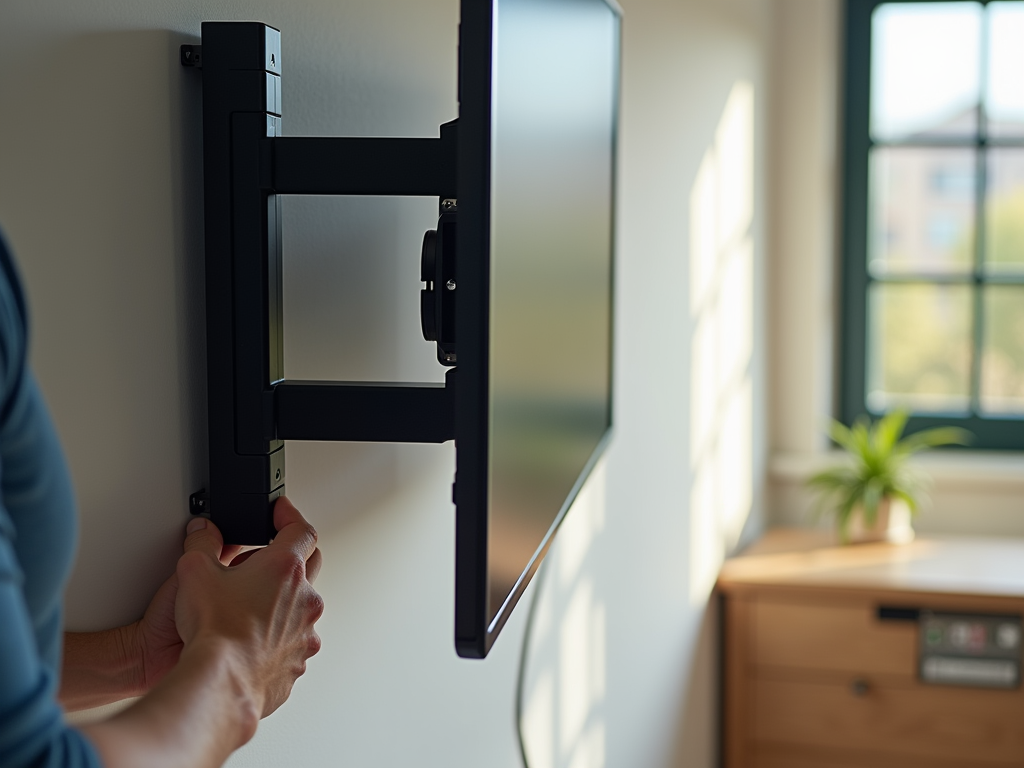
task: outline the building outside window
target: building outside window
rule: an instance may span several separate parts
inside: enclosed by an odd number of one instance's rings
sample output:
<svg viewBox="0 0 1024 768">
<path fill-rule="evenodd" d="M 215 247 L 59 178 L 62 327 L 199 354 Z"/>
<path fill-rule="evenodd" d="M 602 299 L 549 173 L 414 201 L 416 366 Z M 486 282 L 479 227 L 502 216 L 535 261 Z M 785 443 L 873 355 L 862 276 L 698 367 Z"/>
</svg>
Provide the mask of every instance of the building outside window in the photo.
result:
<svg viewBox="0 0 1024 768">
<path fill-rule="evenodd" d="M 861 414 L 879 415 L 900 406 L 912 411 L 911 430 L 939 424 L 957 424 L 975 432 L 975 447 L 1024 449 L 1024 0 L 981 2 L 879 2 L 875 0 L 847 0 L 847 12 L 841 417 L 848 423 Z"/>
</svg>

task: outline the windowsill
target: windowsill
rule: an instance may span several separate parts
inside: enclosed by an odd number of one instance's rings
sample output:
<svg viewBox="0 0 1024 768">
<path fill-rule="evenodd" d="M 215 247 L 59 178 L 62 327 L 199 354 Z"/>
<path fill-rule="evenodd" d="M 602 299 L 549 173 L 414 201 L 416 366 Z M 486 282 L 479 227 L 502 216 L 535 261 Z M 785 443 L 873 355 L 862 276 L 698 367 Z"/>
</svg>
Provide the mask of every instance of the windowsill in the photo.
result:
<svg viewBox="0 0 1024 768">
<path fill-rule="evenodd" d="M 931 476 L 935 488 L 974 488 L 992 491 L 1020 491 L 1024 496 L 1024 452 L 1012 452 L 946 450 L 935 450 L 911 458 L 911 465 L 925 472 Z M 802 483 L 815 473 L 844 462 L 846 454 L 838 450 L 829 450 L 816 453 L 799 453 L 779 452 L 772 454 L 769 463 L 769 477 L 773 480 L 788 483 Z"/>
</svg>

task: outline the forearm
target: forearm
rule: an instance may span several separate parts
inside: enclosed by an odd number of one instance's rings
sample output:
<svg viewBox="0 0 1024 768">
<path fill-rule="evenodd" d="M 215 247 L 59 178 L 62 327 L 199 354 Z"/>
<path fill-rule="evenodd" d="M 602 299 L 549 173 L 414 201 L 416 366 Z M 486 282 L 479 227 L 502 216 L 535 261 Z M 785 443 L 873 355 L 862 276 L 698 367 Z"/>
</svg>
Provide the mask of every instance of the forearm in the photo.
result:
<svg viewBox="0 0 1024 768">
<path fill-rule="evenodd" d="M 192 644 L 184 651 L 177 666 L 141 700 L 111 719 L 85 727 L 83 731 L 96 747 L 107 768 L 135 768 L 143 765 L 149 768 L 214 768 L 221 765 L 232 752 L 251 738 L 255 731 L 263 706 L 245 674 L 243 659 L 238 656 L 238 651 L 225 641 Z"/>
<path fill-rule="evenodd" d="M 143 663 L 136 636 L 137 624 L 91 633 L 65 633 L 61 682 L 58 698 L 66 710 L 74 711 L 103 705 L 145 693 L 145 677 Z"/>
</svg>

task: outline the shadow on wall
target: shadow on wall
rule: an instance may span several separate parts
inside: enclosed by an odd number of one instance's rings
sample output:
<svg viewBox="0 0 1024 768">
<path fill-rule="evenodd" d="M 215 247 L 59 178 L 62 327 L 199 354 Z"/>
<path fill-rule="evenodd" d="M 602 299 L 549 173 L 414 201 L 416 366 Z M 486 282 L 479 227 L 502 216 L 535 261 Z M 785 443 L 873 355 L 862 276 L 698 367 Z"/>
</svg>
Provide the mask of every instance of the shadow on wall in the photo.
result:
<svg viewBox="0 0 1024 768">
<path fill-rule="evenodd" d="M 691 630 L 691 662 L 684 664 L 675 722 L 679 723 L 671 764 L 701 766 L 714 765 L 717 674 L 717 610 L 707 602 L 725 553 L 735 547 L 752 512 L 754 485 L 753 359 L 754 349 L 754 88 L 748 81 L 737 81 L 729 93 L 711 144 L 706 151 L 690 193 L 690 286 L 691 380 L 689 603 L 696 617 Z M 599 541 L 605 529 L 605 470 L 602 462 L 570 511 L 545 564 L 532 631 L 528 642 L 523 704 L 524 741 L 531 768 L 604 768 L 606 761 L 607 597 L 616 577 L 597 553 L 608 544 Z"/>
<path fill-rule="evenodd" d="M 171 186 L 173 247 L 177 265 L 175 287 L 177 303 L 179 397 L 185 436 L 181 443 L 184 478 L 206 478 L 208 462 L 205 308 L 205 276 L 202 109 L 202 78 L 173 66 L 181 44 L 200 44 L 200 37 L 184 39 L 180 35 L 167 34 L 165 55 L 171 63 L 168 74 L 173 113 L 177 101 L 178 123 L 171 125 Z"/>
<path fill-rule="evenodd" d="M 351 381 L 443 382 L 445 369 L 436 362 L 435 345 L 423 339 L 420 326 L 420 258 L 423 233 L 437 226 L 437 199 L 425 197 L 287 196 L 282 205 L 285 376 L 292 379 Z M 372 509 L 426 472 L 437 471 L 438 446 L 361 443 L 289 443 L 287 448 L 288 492 L 300 507 L 315 511 L 315 524 L 325 535 L 342 528 L 352 518 Z M 381 135 L 381 126 L 406 125 L 410 116 L 435 111 L 440 117 L 426 128 L 410 125 L 408 134 L 434 136 L 455 105 L 425 109 L 421 103 L 430 95 L 404 81 L 377 82 L 368 74 L 350 83 L 351 73 L 342 67 L 324 69 L 311 60 L 309 72 L 296 70 L 305 63 L 303 50 L 291 52 L 283 81 L 285 113 L 283 121 L 285 135 Z M 380 118 L 380 125 L 364 126 L 359 120 L 368 112 L 360 88 L 390 93 L 374 108 L 399 111 Z"/>
<path fill-rule="evenodd" d="M 8 78 L 2 90 L 4 102 L 18 118 L 5 125 L 4 175 L 0 203 L 28 287 L 32 319 L 32 362 L 57 423 L 73 474 L 82 515 L 80 555 L 68 594 L 68 624 L 79 630 L 105 627 L 137 615 L 175 564 L 187 511 L 187 496 L 206 473 L 206 435 L 202 185 L 201 84 L 181 75 L 177 47 L 190 38 L 168 30 L 132 30 L 59 37 L 20 50 L 17 77 Z M 95 595 L 120 595 L 98 607 Z"/>
<path fill-rule="evenodd" d="M 596 566 L 592 545 L 605 528 L 605 464 L 603 459 L 593 472 L 560 529 L 554 546 L 543 564 L 544 576 L 531 600 L 538 600 L 530 637 L 524 638 L 526 662 L 523 698 L 523 733 L 530 768 L 555 768 L 561 766 L 605 767 L 606 763 L 604 703 L 606 692 L 606 610 L 602 595 L 606 594 L 613 575 Z"/>
<path fill-rule="evenodd" d="M 187 515 L 187 495 L 207 483 L 207 462 L 201 72 L 180 67 L 177 46 L 199 38 L 169 30 L 138 29 L 56 37 L 24 48 L 17 77 L 4 79 L 0 93 L 17 118 L 6 125 L 1 153 L 0 212 L 25 276 L 32 310 L 33 364 L 58 425 L 76 484 L 82 521 L 79 556 L 68 594 L 68 625 L 79 630 L 97 629 L 134 619 L 175 564 Z M 290 375 L 340 379 L 427 380 L 443 378 L 431 346 L 418 337 L 419 239 L 436 221 L 436 202 L 428 199 L 306 199 L 286 204 L 286 358 Z M 308 499 L 318 512 L 316 525 L 326 528 L 373 506 L 434 459 L 418 446 L 301 445 L 289 453 L 289 492 Z M 288 76 L 301 83 L 313 64 L 296 55 Z M 285 95 L 300 124 L 305 112 L 321 108 Z M 319 133 L 339 132 L 328 120 Z"/>
<path fill-rule="evenodd" d="M 702 607 L 697 625 L 691 660 L 688 666 L 685 691 L 682 697 L 678 721 L 682 725 L 674 731 L 673 756 L 668 765 L 690 768 L 711 768 L 719 765 L 718 757 L 719 683 L 719 606 L 717 600 L 711 600 Z"/>
<path fill-rule="evenodd" d="M 437 225 L 435 199 L 286 197 L 283 208 L 284 343 L 285 375 L 291 379 L 354 381 L 443 381 L 444 370 L 434 358 L 434 345 L 423 340 L 419 325 L 419 241 L 424 231 Z M 432 468 L 437 446 L 360 443 L 287 443 L 288 492 L 298 504 L 317 510 L 316 526 L 326 535 L 359 513 L 372 509 L 426 468 Z"/>
</svg>

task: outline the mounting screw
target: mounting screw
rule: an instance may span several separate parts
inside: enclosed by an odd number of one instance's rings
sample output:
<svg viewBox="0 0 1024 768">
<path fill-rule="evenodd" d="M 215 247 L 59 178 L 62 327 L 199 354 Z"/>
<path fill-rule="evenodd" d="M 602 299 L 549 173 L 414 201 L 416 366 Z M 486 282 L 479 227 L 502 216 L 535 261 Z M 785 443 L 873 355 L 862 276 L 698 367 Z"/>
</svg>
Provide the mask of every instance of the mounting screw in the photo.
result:
<svg viewBox="0 0 1024 768">
<path fill-rule="evenodd" d="M 441 209 L 444 211 L 453 211 L 457 210 L 457 199 L 445 199 L 441 201 Z"/>
<path fill-rule="evenodd" d="M 180 45 L 180 62 L 182 66 L 187 67 L 202 68 L 202 59 L 201 50 L 202 46 L 198 45 Z"/>
<path fill-rule="evenodd" d="M 280 481 L 281 477 L 281 471 L 278 467 L 275 471 L 275 481 Z"/>
<path fill-rule="evenodd" d="M 209 496 L 205 489 L 202 489 L 190 495 L 189 500 L 189 508 L 192 515 L 209 515 Z"/>
<path fill-rule="evenodd" d="M 453 279 L 449 279 L 446 284 L 446 288 L 450 291 L 454 291 L 456 288 L 456 283 Z"/>
<path fill-rule="evenodd" d="M 446 353 L 444 356 L 445 361 L 448 362 L 456 362 L 456 355 L 452 353 Z"/>
</svg>

